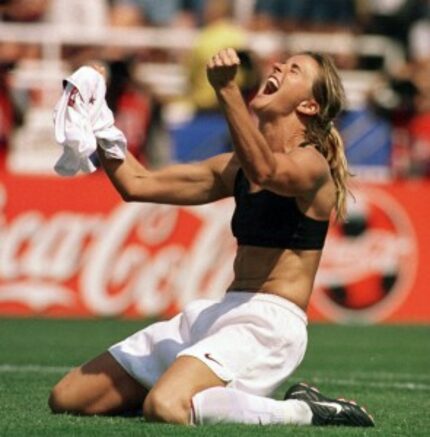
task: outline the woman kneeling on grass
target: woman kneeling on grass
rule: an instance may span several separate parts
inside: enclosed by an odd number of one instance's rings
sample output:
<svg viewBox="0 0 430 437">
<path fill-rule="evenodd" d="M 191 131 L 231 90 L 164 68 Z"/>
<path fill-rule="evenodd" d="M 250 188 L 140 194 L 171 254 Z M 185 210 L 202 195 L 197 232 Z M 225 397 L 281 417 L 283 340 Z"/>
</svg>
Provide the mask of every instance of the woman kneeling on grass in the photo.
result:
<svg viewBox="0 0 430 437">
<path fill-rule="evenodd" d="M 234 280 L 221 301 L 200 300 L 190 304 L 178 315 L 169 321 L 155 323 L 113 346 L 106 352 L 67 374 L 53 389 L 48 403 L 54 413 L 97 414 L 120 414 L 140 409 L 147 420 L 181 424 L 229 423 L 374 426 L 373 418 L 355 402 L 325 397 L 316 389 L 303 384 L 292 386 L 282 402 L 266 397 L 290 376 L 303 359 L 307 343 L 306 312 L 326 235 L 332 209 L 341 220 L 345 213 L 347 167 L 341 138 L 332 123 L 342 108 L 344 93 L 337 71 L 329 59 L 321 54 L 305 53 L 292 56 L 283 63 L 274 63 L 272 71 L 250 104 L 258 119 L 257 127 L 248 111 L 235 80 L 239 60 L 235 50 L 226 49 L 214 56 L 207 66 L 208 78 L 215 91 L 229 125 L 234 145 L 234 152 L 219 155 L 198 163 L 174 165 L 155 171 L 148 171 L 128 154 L 124 161 L 108 159 L 98 150 L 103 167 L 124 200 L 185 205 L 203 204 L 234 195 L 236 206 L 232 220 L 232 230 L 239 244 L 234 264 Z"/>
</svg>

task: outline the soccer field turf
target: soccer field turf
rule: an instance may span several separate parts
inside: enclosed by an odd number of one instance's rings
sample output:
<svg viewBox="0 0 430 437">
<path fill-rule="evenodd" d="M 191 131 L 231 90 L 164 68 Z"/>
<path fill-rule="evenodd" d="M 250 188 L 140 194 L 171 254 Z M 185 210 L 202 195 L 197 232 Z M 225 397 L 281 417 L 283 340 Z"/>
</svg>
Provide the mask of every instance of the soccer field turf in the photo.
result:
<svg viewBox="0 0 430 437">
<path fill-rule="evenodd" d="M 76 321 L 63 320 L 0 319 L 0 436 L 61 436 L 66 435 L 101 436 L 194 436 L 266 436 L 270 435 L 329 436 L 430 436 L 430 326 L 393 326 L 353 327 L 325 325 L 311 325 L 309 329 L 309 347 L 304 362 L 287 383 L 274 394 L 279 399 L 291 383 L 303 380 L 316 384 L 326 395 L 352 398 L 365 405 L 375 418 L 377 426 L 373 429 L 357 428 L 319 428 L 315 427 L 223 425 L 196 428 L 146 423 L 140 418 L 102 417 L 77 417 L 66 415 L 53 415 L 48 411 L 47 400 L 50 388 L 67 370 L 105 350 L 107 346 L 142 327 L 142 322 L 110 320 Z"/>
</svg>

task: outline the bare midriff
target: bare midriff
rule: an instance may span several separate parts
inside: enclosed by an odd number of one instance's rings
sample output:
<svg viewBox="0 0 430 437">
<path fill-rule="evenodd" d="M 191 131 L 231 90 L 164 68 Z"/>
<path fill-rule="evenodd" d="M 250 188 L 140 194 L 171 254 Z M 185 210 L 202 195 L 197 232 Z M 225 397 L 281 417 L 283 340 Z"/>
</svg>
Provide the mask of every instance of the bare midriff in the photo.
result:
<svg viewBox="0 0 430 437">
<path fill-rule="evenodd" d="M 234 279 L 227 291 L 259 292 L 277 295 L 290 301 L 306 311 L 312 291 L 314 281 L 321 255 L 321 250 L 299 250 L 257 247 L 253 246 L 239 246 L 234 263 Z"/>
</svg>

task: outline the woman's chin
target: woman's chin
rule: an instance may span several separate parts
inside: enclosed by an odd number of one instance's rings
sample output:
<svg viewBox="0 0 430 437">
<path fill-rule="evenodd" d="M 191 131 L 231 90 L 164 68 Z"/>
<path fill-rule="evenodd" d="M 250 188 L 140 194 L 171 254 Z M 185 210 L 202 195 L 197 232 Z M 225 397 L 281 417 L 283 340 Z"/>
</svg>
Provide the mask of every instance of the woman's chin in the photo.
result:
<svg viewBox="0 0 430 437">
<path fill-rule="evenodd" d="M 268 103 L 265 95 L 256 95 L 250 102 L 249 107 L 256 113 L 262 111 L 267 104 Z"/>
<path fill-rule="evenodd" d="M 265 95 L 260 95 L 262 96 L 257 96 L 251 101 L 249 106 L 255 115 L 260 119 L 270 117 L 273 113 L 273 106 L 271 105 L 272 99 L 270 99 Z"/>
</svg>

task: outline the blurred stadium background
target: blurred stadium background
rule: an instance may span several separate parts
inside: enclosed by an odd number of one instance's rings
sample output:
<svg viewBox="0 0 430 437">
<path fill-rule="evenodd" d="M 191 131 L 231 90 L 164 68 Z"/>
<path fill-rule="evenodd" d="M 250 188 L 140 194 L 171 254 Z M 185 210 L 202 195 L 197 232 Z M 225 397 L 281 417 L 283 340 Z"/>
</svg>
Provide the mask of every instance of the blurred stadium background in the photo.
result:
<svg viewBox="0 0 430 437">
<path fill-rule="evenodd" d="M 66 179 L 55 176 L 52 168 L 61 151 L 53 139 L 52 110 L 62 91 L 62 80 L 77 67 L 95 60 L 105 63 L 108 73 L 107 99 L 119 126 L 126 134 L 131 152 L 149 167 L 204 158 L 231 149 L 228 130 L 205 77 L 205 64 L 210 55 L 226 45 L 235 47 L 243 60 L 239 78 L 245 99 L 250 99 L 273 61 L 305 49 L 331 53 L 341 72 L 347 92 L 347 107 L 339 121 L 354 179 L 348 223 L 331 229 L 310 311 L 312 321 L 379 323 L 385 321 L 430 322 L 430 300 L 427 296 L 430 233 L 426 221 L 430 190 L 430 2 L 421 0 L 265 0 L 91 0 L 4 0 L 0 2 L 0 230 L 0 314 L 56 316 L 165 316 L 174 313 L 186 302 L 198 296 L 220 296 L 230 279 L 234 244 L 228 230 L 231 201 L 197 208 L 180 208 L 122 203 L 102 174 Z"/>
</svg>

